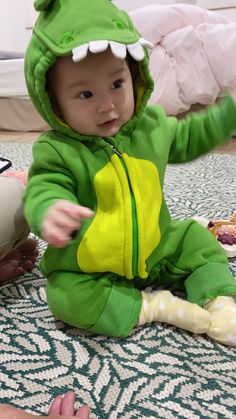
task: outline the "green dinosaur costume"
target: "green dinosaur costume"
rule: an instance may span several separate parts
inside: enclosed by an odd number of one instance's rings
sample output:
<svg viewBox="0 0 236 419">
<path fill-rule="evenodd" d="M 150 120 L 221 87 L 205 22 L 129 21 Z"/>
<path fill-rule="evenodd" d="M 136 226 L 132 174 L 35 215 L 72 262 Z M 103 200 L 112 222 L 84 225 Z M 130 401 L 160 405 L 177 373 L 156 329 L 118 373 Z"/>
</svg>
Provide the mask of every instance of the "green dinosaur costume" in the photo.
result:
<svg viewBox="0 0 236 419">
<path fill-rule="evenodd" d="M 72 325 L 98 333 L 116 336 L 128 336 L 137 323 L 142 302 L 140 290 L 150 284 L 162 285 L 166 284 L 186 290 L 189 301 L 200 304 L 219 295 L 236 294 L 236 284 L 227 267 L 227 260 L 215 238 L 205 229 L 192 220 L 180 222 L 171 220 L 163 195 L 163 181 L 167 163 L 181 163 L 195 158 L 228 139 L 236 124 L 236 106 L 230 95 L 218 106 L 213 106 L 206 112 L 191 115 L 179 122 L 175 117 L 167 117 L 161 107 L 146 105 L 152 91 L 153 83 L 148 68 L 148 51 L 149 43 L 140 37 L 127 14 L 119 10 L 108 0 L 44 0 L 35 2 L 37 10 L 41 11 L 35 26 L 25 60 L 25 72 L 29 93 L 37 109 L 52 129 L 41 136 L 33 148 L 33 163 L 30 169 L 28 188 L 25 197 L 25 213 L 31 229 L 40 236 L 42 220 L 46 211 L 57 199 L 64 199 L 90 208 L 95 211 L 95 217 L 85 221 L 66 248 L 58 249 L 48 246 L 41 262 L 41 268 L 48 280 L 47 293 L 49 307 L 58 318 Z M 134 83 L 136 102 L 135 114 L 114 137 L 101 138 L 81 135 L 73 130 L 54 115 L 46 88 L 46 73 L 59 56 L 72 55 L 74 61 L 80 61 L 91 51 L 97 53 L 109 47 L 121 59 L 126 57 L 127 51 L 138 62 L 139 74 Z"/>
</svg>

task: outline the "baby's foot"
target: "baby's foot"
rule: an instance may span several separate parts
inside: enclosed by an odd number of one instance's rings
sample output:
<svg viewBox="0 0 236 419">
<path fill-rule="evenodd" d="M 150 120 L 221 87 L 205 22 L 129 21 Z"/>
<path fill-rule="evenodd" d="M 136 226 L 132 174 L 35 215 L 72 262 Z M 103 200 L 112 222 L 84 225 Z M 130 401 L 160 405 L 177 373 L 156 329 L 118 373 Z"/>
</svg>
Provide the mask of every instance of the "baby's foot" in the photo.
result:
<svg viewBox="0 0 236 419">
<path fill-rule="evenodd" d="M 219 342 L 227 345 L 236 346 L 236 304 L 232 296 L 220 296 L 215 299 L 207 303 L 206 306 L 207 311 L 211 314 L 211 323 L 207 335 Z"/>
<path fill-rule="evenodd" d="M 33 268 L 34 264 L 36 261 L 38 255 L 37 244 L 36 239 L 29 237 L 24 243 L 12 251 L 0 261 L 0 284 L 5 282 L 17 276 L 22 275 L 26 271 Z"/>
</svg>

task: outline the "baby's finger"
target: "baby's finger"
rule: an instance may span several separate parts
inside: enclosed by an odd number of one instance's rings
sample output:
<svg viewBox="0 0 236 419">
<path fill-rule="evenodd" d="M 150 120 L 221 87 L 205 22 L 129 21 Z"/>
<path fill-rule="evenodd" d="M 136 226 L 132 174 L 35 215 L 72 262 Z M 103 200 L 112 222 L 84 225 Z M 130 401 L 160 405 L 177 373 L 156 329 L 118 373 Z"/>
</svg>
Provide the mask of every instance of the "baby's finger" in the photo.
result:
<svg viewBox="0 0 236 419">
<path fill-rule="evenodd" d="M 95 213 L 90 208 L 84 207 L 81 206 L 79 209 L 79 214 L 81 218 L 89 218 L 94 217 Z"/>
<path fill-rule="evenodd" d="M 94 216 L 94 211 L 93 211 L 89 208 L 77 205 L 71 204 L 71 206 L 64 210 L 71 218 L 72 219 L 75 221 L 82 218 L 90 218 Z"/>
<path fill-rule="evenodd" d="M 63 236 L 59 237 L 49 240 L 47 240 L 48 244 L 56 248 L 63 248 L 67 246 L 71 239 L 69 236 L 68 238 L 64 236 L 62 237 Z"/>
<path fill-rule="evenodd" d="M 70 241 L 70 234 L 69 234 L 61 229 L 53 227 L 51 230 L 47 230 L 46 228 L 43 229 L 42 234 L 42 238 L 49 244 L 55 247 L 62 248 Z"/>
<path fill-rule="evenodd" d="M 75 221 L 76 222 L 82 218 L 89 218 L 94 216 L 94 212 L 89 208 L 74 204 L 67 201 L 62 201 L 64 202 L 60 202 L 60 205 L 58 204 L 57 210 L 69 217 L 71 221 Z"/>
</svg>

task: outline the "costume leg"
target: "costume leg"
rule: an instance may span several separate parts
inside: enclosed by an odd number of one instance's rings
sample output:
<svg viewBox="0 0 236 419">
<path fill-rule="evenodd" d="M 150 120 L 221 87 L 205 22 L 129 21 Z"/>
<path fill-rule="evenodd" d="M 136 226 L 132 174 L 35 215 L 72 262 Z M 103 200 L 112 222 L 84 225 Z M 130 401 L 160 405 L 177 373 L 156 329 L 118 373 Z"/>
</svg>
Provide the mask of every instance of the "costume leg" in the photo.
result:
<svg viewBox="0 0 236 419">
<path fill-rule="evenodd" d="M 49 308 L 56 317 L 68 324 L 100 334 L 117 337 L 125 337 L 129 335 L 134 327 L 137 323 L 139 314 L 141 307 L 141 292 L 135 288 L 133 283 L 118 276 L 110 273 L 90 274 L 71 272 L 54 272 L 49 278 L 47 285 L 47 295 Z"/>
<path fill-rule="evenodd" d="M 186 291 L 188 301 L 203 306 L 206 302 L 215 298 L 220 295 L 232 295 L 236 294 L 236 282 L 231 273 L 228 267 L 228 260 L 215 237 L 205 228 L 193 220 L 185 221 L 173 221 L 163 237 L 155 255 L 156 265 L 150 267 L 150 276 L 157 285 L 169 285 Z M 147 262 L 151 264 L 151 259 Z"/>
<path fill-rule="evenodd" d="M 163 239 L 159 249 L 159 253 L 160 263 L 155 266 L 151 275 L 156 275 L 157 283 L 163 285 L 163 275 L 169 285 L 184 285 L 187 292 L 187 298 L 192 303 L 204 306 L 211 317 L 209 329 L 204 331 L 210 336 L 220 342 L 231 345 L 236 345 L 236 339 L 235 312 L 236 306 L 233 298 L 226 296 L 236 295 L 236 282 L 228 268 L 228 261 L 215 237 L 196 222 L 190 220 L 183 222 L 173 222 Z"/>
<path fill-rule="evenodd" d="M 185 282 L 185 287 L 187 292 L 188 300 L 203 306 L 207 301 L 212 300 L 218 296 L 236 295 L 236 282 L 228 267 L 228 260 L 223 251 L 220 245 L 213 235 L 206 229 L 197 223 L 194 222 L 186 235 L 186 242 L 183 251 L 183 257 L 180 261 L 183 267 L 186 266 L 186 260 L 192 259 L 194 269 Z"/>
</svg>

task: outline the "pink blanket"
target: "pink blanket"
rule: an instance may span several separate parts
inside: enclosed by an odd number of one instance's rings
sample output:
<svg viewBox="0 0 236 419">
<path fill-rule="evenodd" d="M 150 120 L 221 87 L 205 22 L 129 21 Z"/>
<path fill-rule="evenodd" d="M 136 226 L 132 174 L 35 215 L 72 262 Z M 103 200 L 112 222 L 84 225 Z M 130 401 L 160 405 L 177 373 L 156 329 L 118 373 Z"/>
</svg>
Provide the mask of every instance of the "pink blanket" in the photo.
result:
<svg viewBox="0 0 236 419">
<path fill-rule="evenodd" d="M 144 38 L 150 40 L 155 45 L 150 57 L 150 66 L 152 75 L 155 81 L 155 89 L 149 102 L 161 104 L 168 114 L 175 115 L 188 110 L 192 105 L 198 103 L 204 105 L 211 103 L 236 80 L 236 23 L 232 23 L 226 18 L 216 13 L 204 10 L 198 7 L 181 4 L 176 5 L 151 5 L 129 12 L 136 26 Z"/>
</svg>

